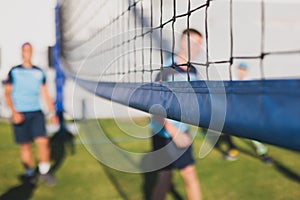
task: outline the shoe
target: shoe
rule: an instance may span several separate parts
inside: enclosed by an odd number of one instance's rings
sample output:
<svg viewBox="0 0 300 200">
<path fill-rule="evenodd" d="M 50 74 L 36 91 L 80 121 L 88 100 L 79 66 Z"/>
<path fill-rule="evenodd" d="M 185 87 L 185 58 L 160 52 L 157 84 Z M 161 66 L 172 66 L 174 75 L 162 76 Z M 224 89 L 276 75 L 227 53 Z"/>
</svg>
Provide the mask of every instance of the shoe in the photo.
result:
<svg viewBox="0 0 300 200">
<path fill-rule="evenodd" d="M 51 186 L 55 186 L 56 184 L 56 180 L 54 176 L 52 174 L 48 173 L 46 174 L 41 174 L 39 175 L 39 179 L 45 183 L 46 185 Z"/>
<path fill-rule="evenodd" d="M 36 176 L 34 175 L 32 176 L 27 177 L 28 179 L 28 183 L 32 186 L 34 187 L 36 185 L 37 181 Z"/>
<path fill-rule="evenodd" d="M 233 161 L 237 160 L 237 157 L 236 156 L 232 156 L 228 154 L 227 153 L 224 157 L 225 160 L 229 161 Z"/>
<path fill-rule="evenodd" d="M 260 156 L 263 163 L 268 164 L 270 164 L 272 161 L 271 157 L 270 157 L 266 154 Z"/>
<path fill-rule="evenodd" d="M 20 175 L 19 178 L 22 183 L 27 184 L 32 187 L 35 187 L 36 185 L 37 180 L 35 175 L 30 176 L 24 175 Z"/>
<path fill-rule="evenodd" d="M 230 149 L 224 157 L 225 160 L 229 161 L 233 161 L 237 160 L 238 151 L 235 149 Z"/>
</svg>

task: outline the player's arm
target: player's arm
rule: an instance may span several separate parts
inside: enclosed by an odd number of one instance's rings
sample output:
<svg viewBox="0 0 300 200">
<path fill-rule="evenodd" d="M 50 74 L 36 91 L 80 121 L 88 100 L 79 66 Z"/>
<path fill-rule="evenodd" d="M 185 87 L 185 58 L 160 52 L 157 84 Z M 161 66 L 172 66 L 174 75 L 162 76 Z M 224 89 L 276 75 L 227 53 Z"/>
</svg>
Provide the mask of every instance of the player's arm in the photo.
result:
<svg viewBox="0 0 300 200">
<path fill-rule="evenodd" d="M 43 85 L 42 83 L 41 90 L 41 94 L 45 103 L 46 103 L 48 110 L 50 119 L 53 123 L 57 123 L 57 118 L 55 110 L 55 107 L 49 94 L 46 83 L 44 83 Z"/>
<path fill-rule="evenodd" d="M 190 137 L 189 135 L 178 130 L 176 126 L 175 126 L 170 122 L 168 120 L 164 120 L 164 126 L 165 130 L 169 133 L 177 147 L 182 148 L 189 146 L 191 143 L 192 142 Z"/>
<path fill-rule="evenodd" d="M 13 123 L 17 124 L 21 123 L 24 119 L 23 115 L 17 111 L 16 110 L 14 107 L 12 98 L 11 98 L 12 84 L 8 83 L 7 82 L 4 86 L 5 92 L 5 97 L 6 103 L 10 110 L 12 114 L 12 119 Z"/>
</svg>

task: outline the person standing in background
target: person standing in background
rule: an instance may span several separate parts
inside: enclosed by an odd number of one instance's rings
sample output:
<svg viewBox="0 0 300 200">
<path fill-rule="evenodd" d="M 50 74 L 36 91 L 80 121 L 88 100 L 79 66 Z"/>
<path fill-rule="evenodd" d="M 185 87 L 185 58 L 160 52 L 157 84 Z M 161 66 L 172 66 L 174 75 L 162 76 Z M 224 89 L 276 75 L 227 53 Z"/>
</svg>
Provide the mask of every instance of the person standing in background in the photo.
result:
<svg viewBox="0 0 300 200">
<path fill-rule="evenodd" d="M 266 146 L 260 142 L 255 140 L 251 140 L 251 142 L 256 151 L 257 155 L 261 158 L 264 163 L 268 163 L 272 161 L 268 154 L 268 150 Z M 238 64 L 237 72 L 239 81 L 240 80 L 249 80 L 248 76 L 247 78 L 249 68 L 247 64 L 244 62 L 242 62 Z"/>
<path fill-rule="evenodd" d="M 20 153 L 21 161 L 25 168 L 25 175 L 29 183 L 35 185 L 36 181 L 35 166 L 34 157 L 32 151 L 32 142 L 34 141 L 37 147 L 38 165 L 39 174 L 38 175 L 39 179 L 46 183 L 47 185 L 52 186 L 56 184 L 56 180 L 50 173 L 50 153 L 49 140 L 46 134 L 45 122 L 45 118 L 41 108 L 40 100 L 40 96 L 42 96 L 48 108 L 50 118 L 52 123 L 57 123 L 58 121 L 53 103 L 49 95 L 46 84 L 46 78 L 44 73 L 40 68 L 33 65 L 31 61 L 32 55 L 32 45 L 27 42 L 22 45 L 22 54 L 23 64 L 16 66 L 11 69 L 5 82 L 5 98 L 8 106 L 12 114 L 12 121 L 14 134 L 16 143 L 20 145 Z"/>
<path fill-rule="evenodd" d="M 189 200 L 198 200 L 202 199 L 202 193 L 201 195 L 200 185 L 194 163 L 192 147 L 192 141 L 189 132 L 189 128 L 188 124 L 169 119 L 166 119 L 159 116 L 152 116 L 151 121 L 152 141 L 153 151 L 163 149 L 163 151 L 173 162 L 158 171 L 158 177 L 152 193 L 152 200 L 164 200 L 171 186 L 172 178 L 172 169 L 178 169 L 184 181 L 186 194 Z M 187 29 L 182 32 L 180 43 L 181 48 L 178 54 L 174 56 L 174 60 L 170 59 L 167 65 L 163 69 L 161 73 L 156 76 L 156 81 L 159 81 L 161 76 L 162 81 L 181 81 L 188 81 L 187 74 L 188 72 L 191 80 L 197 80 L 197 70 L 192 65 L 188 66 L 187 62 L 199 55 L 201 49 L 202 39 L 202 34 L 194 29 Z M 187 44 L 189 39 L 190 45 Z M 178 158 L 177 155 L 181 155 Z M 188 48 L 190 46 L 190 51 Z"/>
</svg>

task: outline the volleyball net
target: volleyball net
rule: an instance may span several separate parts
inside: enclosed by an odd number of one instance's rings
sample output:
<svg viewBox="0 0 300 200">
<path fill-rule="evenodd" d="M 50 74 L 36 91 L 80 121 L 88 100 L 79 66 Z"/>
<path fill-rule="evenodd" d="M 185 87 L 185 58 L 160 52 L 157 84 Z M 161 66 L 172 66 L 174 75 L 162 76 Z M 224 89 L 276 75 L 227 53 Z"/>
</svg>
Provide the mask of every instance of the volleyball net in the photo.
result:
<svg viewBox="0 0 300 200">
<path fill-rule="evenodd" d="M 126 1 L 114 0 L 109 1 L 97 0 L 63 0 L 60 5 L 61 41 L 61 48 L 64 72 L 80 86 L 96 95 L 152 114 L 156 114 L 219 132 L 257 140 L 295 150 L 300 150 L 300 128 L 299 124 L 300 108 L 299 102 L 300 70 L 299 66 L 300 60 L 300 16 L 299 12 L 300 4 L 295 1 L 281 1 L 261 0 L 245 1 L 189 0 L 185 1 L 173 0 L 130 0 Z M 165 66 L 174 66 L 176 56 L 182 44 L 180 42 L 182 31 L 191 28 L 199 30 L 204 35 L 200 55 L 192 59 L 190 49 L 184 66 L 195 67 L 199 74 L 198 81 L 190 81 L 189 69 L 186 74 L 186 81 L 175 81 L 165 82 L 156 78 L 163 70 Z M 238 80 L 237 67 L 240 63 L 248 64 L 248 81 Z M 188 34 L 186 45 L 189 50 L 195 43 Z M 211 138 L 218 137 L 212 133 Z"/>
</svg>

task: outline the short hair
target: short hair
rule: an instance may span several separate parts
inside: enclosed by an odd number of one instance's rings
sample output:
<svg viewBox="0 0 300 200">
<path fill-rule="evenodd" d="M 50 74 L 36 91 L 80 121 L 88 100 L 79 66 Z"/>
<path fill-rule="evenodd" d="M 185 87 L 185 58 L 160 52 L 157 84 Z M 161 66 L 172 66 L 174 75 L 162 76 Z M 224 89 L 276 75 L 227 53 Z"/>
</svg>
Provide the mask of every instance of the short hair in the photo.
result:
<svg viewBox="0 0 300 200">
<path fill-rule="evenodd" d="M 248 67 L 247 63 L 243 62 L 241 62 L 238 64 L 238 68 L 241 69 L 247 70 L 248 68 Z"/>
<path fill-rule="evenodd" d="M 203 37 L 202 33 L 195 29 L 191 28 L 183 30 L 182 35 L 189 34 L 187 33 L 192 34 L 190 33 L 198 35 L 202 38 Z"/>
<path fill-rule="evenodd" d="M 27 42 L 26 42 L 22 44 L 22 50 L 26 45 L 30 45 L 28 46 L 32 47 L 31 43 Z"/>
</svg>

